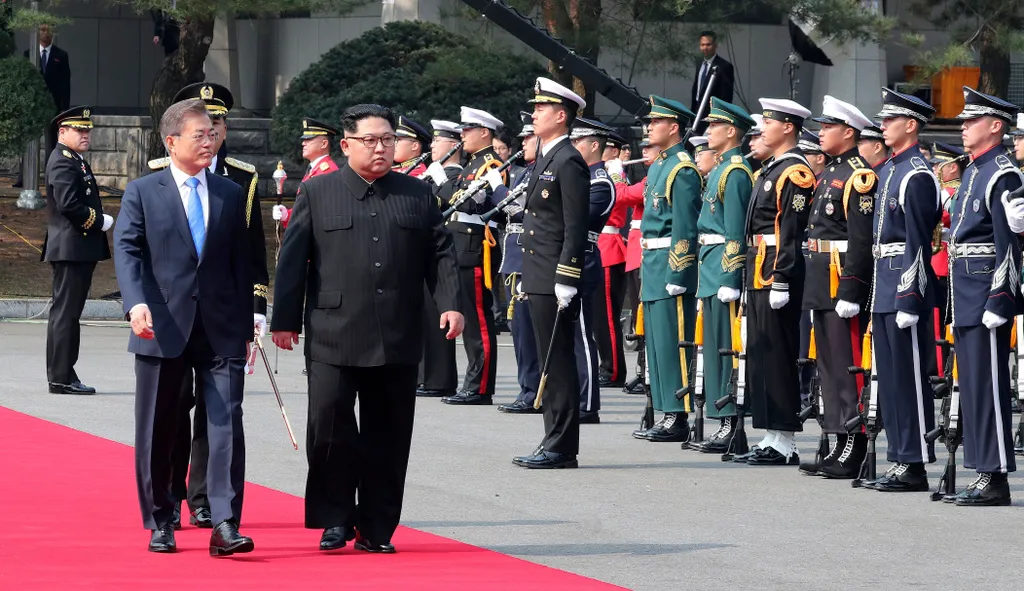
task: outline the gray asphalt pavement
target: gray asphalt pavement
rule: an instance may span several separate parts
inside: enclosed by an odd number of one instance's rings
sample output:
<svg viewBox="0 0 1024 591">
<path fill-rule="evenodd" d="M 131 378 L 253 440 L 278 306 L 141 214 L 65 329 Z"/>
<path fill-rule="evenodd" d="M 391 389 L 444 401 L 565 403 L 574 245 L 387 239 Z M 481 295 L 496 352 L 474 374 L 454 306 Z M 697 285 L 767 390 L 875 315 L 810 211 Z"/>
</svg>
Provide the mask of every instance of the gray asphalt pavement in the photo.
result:
<svg viewBox="0 0 1024 591">
<path fill-rule="evenodd" d="M 757 468 L 721 463 L 717 457 L 681 451 L 678 444 L 655 444 L 632 439 L 645 399 L 604 389 L 600 425 L 583 425 L 579 470 L 529 471 L 515 467 L 510 458 L 532 451 L 542 436 L 541 416 L 506 416 L 489 407 L 449 407 L 433 399 L 420 399 L 402 524 L 633 589 L 856 589 L 965 588 L 1008 589 L 1017 587 L 1024 497 L 1024 480 L 1012 475 L 1013 507 L 971 509 L 930 502 L 924 493 L 895 495 L 852 489 L 848 483 L 801 476 L 795 468 Z M 132 444 L 134 379 L 132 357 L 125 351 L 128 329 L 120 324 L 84 328 L 78 374 L 101 392 L 92 398 L 46 395 L 45 370 L 45 323 L 0 322 L 0 405 L 113 440 Z M 281 352 L 278 380 L 301 450 L 292 451 L 263 367 L 247 380 L 245 408 L 248 480 L 296 495 L 303 495 L 306 398 L 300 353 Z M 517 391 L 514 357 L 508 334 L 500 339 L 497 403 L 513 401 Z M 819 433 L 811 421 L 797 440 L 803 453 L 812 456 Z M 942 454 L 929 471 L 934 487 L 946 458 Z M 973 476 L 962 469 L 957 480 L 962 488 Z M 759 440 L 762 433 L 750 432 L 751 444 Z"/>
</svg>

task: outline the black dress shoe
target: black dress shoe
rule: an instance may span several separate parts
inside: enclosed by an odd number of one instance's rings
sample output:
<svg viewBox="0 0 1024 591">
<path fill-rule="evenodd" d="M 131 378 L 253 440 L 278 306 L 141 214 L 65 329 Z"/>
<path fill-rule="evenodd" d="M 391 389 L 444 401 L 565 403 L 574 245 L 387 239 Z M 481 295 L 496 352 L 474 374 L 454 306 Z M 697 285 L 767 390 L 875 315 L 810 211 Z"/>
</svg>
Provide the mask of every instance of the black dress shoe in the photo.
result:
<svg viewBox="0 0 1024 591">
<path fill-rule="evenodd" d="M 1000 474 L 981 473 L 972 485 L 973 487 L 960 496 L 956 497 L 954 502 L 958 506 L 1007 506 L 1011 504 L 1011 498 L 1006 475 Z"/>
<path fill-rule="evenodd" d="M 347 541 L 346 528 L 339 526 L 335 527 L 327 528 L 323 531 L 319 545 L 320 551 L 330 551 L 342 549 L 346 546 Z"/>
<path fill-rule="evenodd" d="M 229 556 L 236 553 L 245 553 L 252 552 L 254 548 L 253 540 L 249 537 L 243 536 L 239 533 L 237 525 L 231 520 L 225 520 L 216 526 L 211 536 L 209 552 L 211 556 Z"/>
<path fill-rule="evenodd" d="M 881 479 L 872 486 L 873 490 L 881 492 L 925 492 L 929 490 L 929 486 L 927 474 L 923 472 L 923 464 L 921 464 L 920 472 L 913 470 L 910 464 L 903 463 L 891 474 L 887 478 Z"/>
<path fill-rule="evenodd" d="M 645 386 L 641 380 L 631 387 L 625 386 L 624 385 L 623 392 L 627 394 L 641 395 L 646 394 Z"/>
<path fill-rule="evenodd" d="M 758 454 L 762 449 L 757 445 L 755 445 L 750 448 L 748 452 L 743 454 L 734 455 L 732 459 L 732 463 L 747 463 L 748 460 Z"/>
<path fill-rule="evenodd" d="M 533 405 L 520 400 L 517 400 L 510 404 L 506 404 L 498 405 L 497 409 L 499 412 L 511 414 L 539 414 L 544 411 L 541 409 L 534 409 Z"/>
<path fill-rule="evenodd" d="M 818 473 L 819 475 L 829 479 L 855 479 L 859 474 L 867 449 L 867 438 L 865 434 L 858 433 L 852 436 L 848 436 L 841 452 L 833 462 L 822 466 Z"/>
<path fill-rule="evenodd" d="M 534 469 L 551 469 L 578 468 L 578 462 L 576 456 L 570 456 L 544 450 L 540 450 L 532 456 L 517 457 L 513 459 L 514 463 L 522 467 Z"/>
<path fill-rule="evenodd" d="M 63 384 L 51 382 L 49 384 L 49 393 L 54 394 L 85 395 L 95 394 L 96 390 L 78 382 L 70 384 Z"/>
<path fill-rule="evenodd" d="M 645 438 L 649 441 L 656 442 L 683 442 L 689 439 L 690 430 L 686 415 L 682 413 L 666 413 L 665 419 L 660 426 L 656 426 L 648 431 Z"/>
<path fill-rule="evenodd" d="M 791 466 L 800 464 L 798 454 L 794 453 L 787 455 L 780 452 L 773 447 L 768 447 L 763 449 L 759 449 L 754 455 L 747 459 L 746 464 L 753 466 Z"/>
<path fill-rule="evenodd" d="M 599 388 L 613 388 L 623 387 L 625 383 L 624 380 L 614 381 L 604 376 L 599 376 Z"/>
<path fill-rule="evenodd" d="M 360 535 L 355 538 L 354 548 L 361 551 L 369 553 L 392 554 L 396 553 L 395 547 L 390 543 L 377 544 L 370 541 Z"/>
<path fill-rule="evenodd" d="M 181 530 L 181 507 L 180 502 L 176 502 L 173 509 L 172 516 L 172 525 L 174 530 Z"/>
<path fill-rule="evenodd" d="M 600 420 L 598 411 L 586 412 L 581 411 L 579 421 L 580 424 L 599 424 Z"/>
<path fill-rule="evenodd" d="M 176 544 L 174 536 L 174 529 L 172 524 L 166 524 L 152 531 L 151 539 L 148 546 L 148 551 L 159 553 L 172 553 L 176 551 Z"/>
<path fill-rule="evenodd" d="M 694 449 L 702 453 L 717 454 L 722 454 L 726 453 L 731 445 L 736 417 L 725 417 L 721 419 L 720 428 L 701 444 L 697 444 Z"/>
<path fill-rule="evenodd" d="M 442 397 L 441 401 L 446 404 L 455 405 L 492 405 L 492 394 L 486 394 L 482 395 L 474 392 L 460 391 L 452 396 Z"/>
<path fill-rule="evenodd" d="M 199 528 L 208 529 L 213 527 L 210 509 L 201 506 L 200 508 L 191 512 L 190 519 L 190 524 Z"/>
<path fill-rule="evenodd" d="M 666 420 L 668 415 L 666 414 L 661 420 L 656 423 L 651 427 L 647 429 L 637 429 L 632 432 L 632 436 L 637 439 L 647 440 L 650 432 L 663 426 Z"/>
<path fill-rule="evenodd" d="M 455 394 L 454 391 L 448 390 L 436 390 L 421 388 L 416 389 L 416 397 L 429 397 L 440 398 L 452 396 Z"/>
</svg>

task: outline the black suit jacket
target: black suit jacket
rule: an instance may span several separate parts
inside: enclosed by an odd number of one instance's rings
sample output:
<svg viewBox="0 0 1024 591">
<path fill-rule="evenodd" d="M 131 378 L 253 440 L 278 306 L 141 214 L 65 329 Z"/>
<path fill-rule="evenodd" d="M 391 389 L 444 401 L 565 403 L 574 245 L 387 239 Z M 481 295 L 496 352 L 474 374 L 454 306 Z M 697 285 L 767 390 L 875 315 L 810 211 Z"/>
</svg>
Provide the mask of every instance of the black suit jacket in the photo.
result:
<svg viewBox="0 0 1024 591">
<path fill-rule="evenodd" d="M 447 232 L 430 185 L 421 180 L 392 171 L 369 185 L 346 164 L 337 173 L 314 177 L 301 184 L 282 245 L 275 282 L 272 327 L 274 331 L 301 331 L 305 324 L 308 355 L 312 360 L 333 365 L 371 367 L 392 364 L 418 364 L 423 354 L 423 284 L 427 286 L 441 311 L 461 310 L 457 268 L 452 236 Z"/>
<path fill-rule="evenodd" d="M 46 85 L 53 98 L 58 112 L 62 112 L 70 108 L 71 74 L 69 60 L 67 52 L 52 43 L 49 48 L 49 55 L 45 72 L 43 70 L 41 61 L 39 66 Z M 29 58 L 28 50 L 24 50 L 23 56 Z M 39 50 L 37 45 L 35 51 Z"/>
<path fill-rule="evenodd" d="M 88 163 L 79 155 L 59 142 L 50 154 L 46 167 L 46 186 L 48 221 L 46 235 L 44 241 L 42 259 L 47 262 L 66 261 L 93 262 L 110 259 L 110 252 L 106 234 L 102 231 L 103 213 L 98 186 Z"/>
<path fill-rule="evenodd" d="M 168 167 L 159 172 L 130 181 L 123 196 L 114 234 L 116 273 L 126 315 L 136 304 L 145 303 L 151 311 L 155 338 L 148 340 L 130 334 L 128 351 L 141 355 L 173 359 L 183 354 L 198 312 L 215 356 L 244 358 L 247 342 L 253 338 L 251 272 L 245 213 L 245 195 L 237 184 L 214 174 L 206 173 L 209 195 L 209 216 L 202 255 L 198 257 L 180 194 Z"/>
<path fill-rule="evenodd" d="M 566 137 L 551 148 L 547 155 L 539 155 L 528 184 L 524 215 L 523 254 L 523 292 L 539 294 L 554 294 L 554 283 L 576 286 L 580 283 L 587 245 L 590 197 L 590 172 L 585 160 Z"/>
<path fill-rule="evenodd" d="M 713 58 L 711 66 L 718 68 L 714 86 L 712 90 L 711 95 L 727 102 L 733 102 L 734 72 L 734 66 L 718 54 Z M 698 88 L 700 71 L 703 66 L 703 60 L 701 59 L 696 68 L 691 89 L 691 108 L 696 114 L 700 106 L 699 102 L 702 98 L 706 88 Z M 710 77 L 710 72 L 706 77 L 705 86 Z"/>
</svg>

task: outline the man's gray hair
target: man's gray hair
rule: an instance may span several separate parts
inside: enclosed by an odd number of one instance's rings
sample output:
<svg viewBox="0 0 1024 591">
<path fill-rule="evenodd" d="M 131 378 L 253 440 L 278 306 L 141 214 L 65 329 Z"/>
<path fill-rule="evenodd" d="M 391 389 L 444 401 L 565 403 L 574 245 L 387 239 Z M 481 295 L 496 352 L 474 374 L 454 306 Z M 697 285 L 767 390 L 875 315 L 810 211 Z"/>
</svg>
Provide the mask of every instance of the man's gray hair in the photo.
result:
<svg viewBox="0 0 1024 591">
<path fill-rule="evenodd" d="M 166 138 L 169 136 L 175 136 L 180 135 L 187 119 L 194 116 L 208 116 L 206 106 L 203 100 L 199 99 L 189 99 L 172 104 L 166 110 L 161 118 L 160 125 L 160 133 L 166 147 Z"/>
</svg>

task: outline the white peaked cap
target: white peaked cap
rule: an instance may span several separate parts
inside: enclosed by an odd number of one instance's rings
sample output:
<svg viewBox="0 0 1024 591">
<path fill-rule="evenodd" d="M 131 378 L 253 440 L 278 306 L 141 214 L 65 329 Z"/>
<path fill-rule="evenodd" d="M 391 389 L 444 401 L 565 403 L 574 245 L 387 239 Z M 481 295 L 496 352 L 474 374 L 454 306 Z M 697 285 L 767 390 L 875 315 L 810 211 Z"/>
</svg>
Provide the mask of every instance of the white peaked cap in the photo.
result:
<svg viewBox="0 0 1024 591">
<path fill-rule="evenodd" d="M 529 101 L 529 103 L 536 104 L 566 104 L 573 103 L 578 109 L 582 109 L 586 107 L 586 101 L 581 97 L 570 89 L 550 79 L 542 77 L 537 77 L 535 85 L 535 98 Z"/>
<path fill-rule="evenodd" d="M 862 132 L 865 128 L 873 126 L 873 122 L 862 113 L 856 106 L 826 94 L 823 100 L 822 117 L 814 119 L 820 123 L 842 123 Z"/>
<path fill-rule="evenodd" d="M 483 127 L 494 131 L 503 126 L 503 122 L 487 112 L 478 109 L 462 106 L 460 110 L 460 116 L 463 127 Z"/>
<path fill-rule="evenodd" d="M 802 120 L 807 118 L 811 115 L 811 111 L 794 101 L 787 99 L 781 99 L 761 98 L 759 101 L 763 111 L 762 115 L 767 118 L 778 119 L 784 119 L 787 115 Z"/>
</svg>

